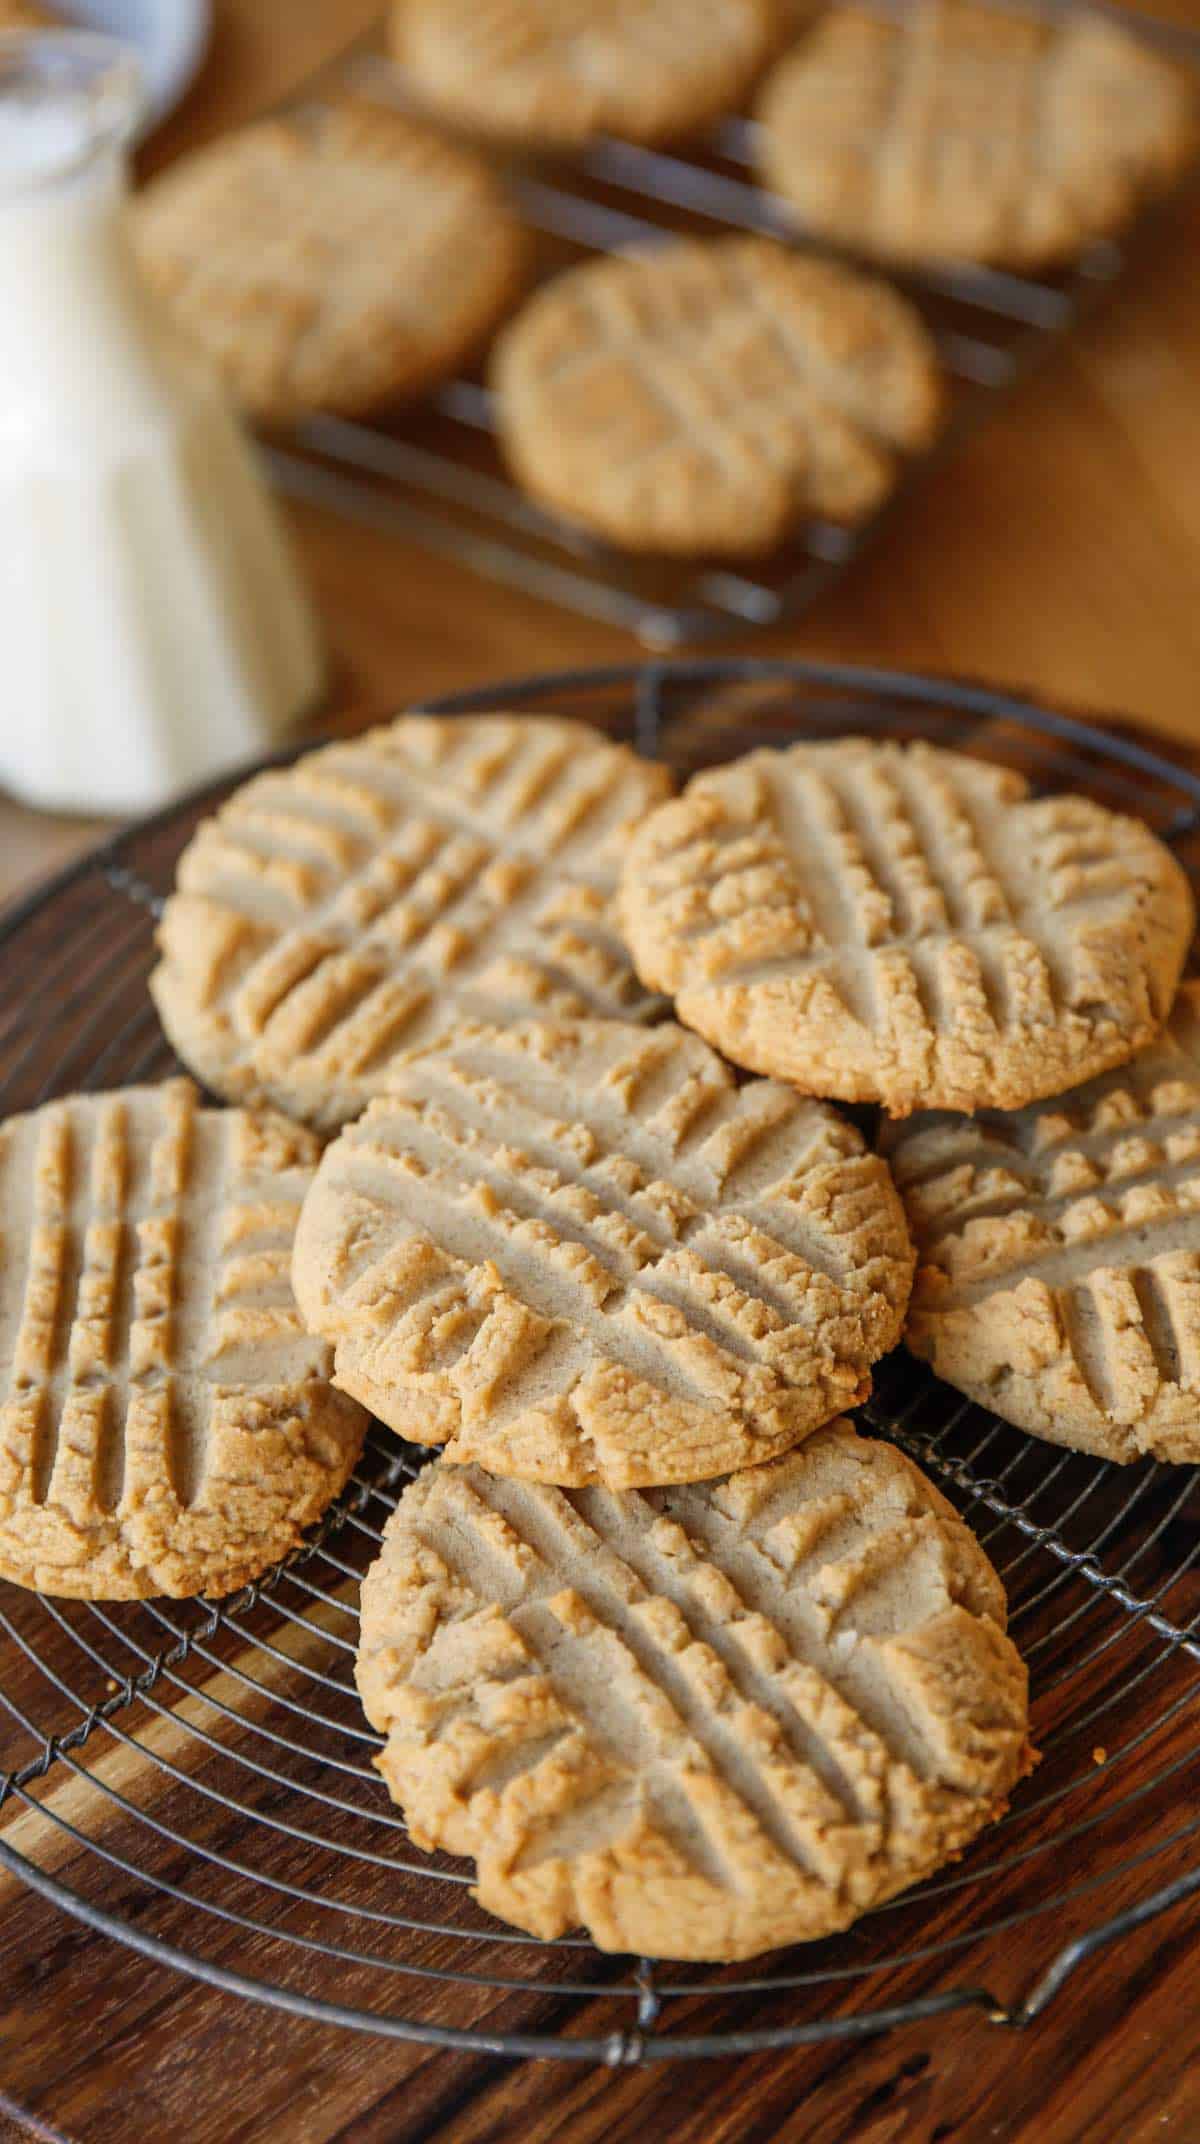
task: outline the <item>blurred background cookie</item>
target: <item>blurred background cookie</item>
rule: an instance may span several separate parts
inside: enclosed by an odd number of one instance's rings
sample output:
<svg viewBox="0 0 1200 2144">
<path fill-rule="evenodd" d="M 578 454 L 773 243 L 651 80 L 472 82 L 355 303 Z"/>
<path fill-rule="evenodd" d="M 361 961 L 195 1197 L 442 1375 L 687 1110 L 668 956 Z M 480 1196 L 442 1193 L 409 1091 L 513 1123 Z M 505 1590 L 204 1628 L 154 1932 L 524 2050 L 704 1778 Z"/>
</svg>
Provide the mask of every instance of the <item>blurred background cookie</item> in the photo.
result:
<svg viewBox="0 0 1200 2144">
<path fill-rule="evenodd" d="M 452 371 L 494 324 L 520 286 L 526 254 L 524 235 L 496 179 L 474 155 L 388 107 L 348 99 L 310 113 L 268 120 L 217 141 L 170 167 L 135 202 L 133 228 L 139 261 L 155 288 L 169 299 L 180 325 L 216 366 L 242 408 L 263 422 L 283 424 L 317 411 L 357 412 L 419 391 Z"/>
<path fill-rule="evenodd" d="M 886 285 L 753 236 L 711 241 L 679 241 L 635 255 L 592 261 L 559 277 L 531 299 L 494 347 L 491 371 L 501 446 L 520 482 L 544 504 L 626 549 L 680 553 L 754 554 L 772 548 L 811 513 L 851 522 L 875 508 L 896 483 L 899 453 L 927 444 L 937 425 L 942 396 L 934 347 L 916 311 Z"/>
<path fill-rule="evenodd" d="M 432 110 L 466 129 L 519 142 L 577 145 L 605 133 L 640 143 L 658 143 L 701 127 L 741 99 L 766 57 L 776 30 L 774 0 L 395 0 L 391 20 L 391 46 L 419 96 Z"/>
<path fill-rule="evenodd" d="M 1059 262 L 1124 223 L 1146 196 L 1177 178 L 1195 146 L 1195 94 L 1184 71 L 1113 21 L 1079 10 L 1054 18 L 966 0 L 917 0 L 892 12 L 836 7 L 777 65 L 764 86 L 758 108 L 759 171 L 763 184 L 792 207 L 805 230 L 884 258 L 908 261 L 945 258 L 1028 268 Z"/>
</svg>

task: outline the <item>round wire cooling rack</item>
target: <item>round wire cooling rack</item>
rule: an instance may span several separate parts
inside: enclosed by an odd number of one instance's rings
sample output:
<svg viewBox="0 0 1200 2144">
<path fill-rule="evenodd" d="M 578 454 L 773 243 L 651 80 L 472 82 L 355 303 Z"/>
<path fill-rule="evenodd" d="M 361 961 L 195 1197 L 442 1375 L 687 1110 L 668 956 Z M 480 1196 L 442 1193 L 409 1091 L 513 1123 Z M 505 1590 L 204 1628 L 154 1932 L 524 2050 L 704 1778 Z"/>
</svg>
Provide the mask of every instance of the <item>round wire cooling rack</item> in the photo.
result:
<svg viewBox="0 0 1200 2144">
<path fill-rule="evenodd" d="M 1012 1631 L 1030 1666 L 1040 1768 L 963 1860 L 835 1938 L 736 1968 L 695 1968 L 608 1957 L 579 1937 L 546 1944 L 497 1924 L 472 1901 L 468 1866 L 414 1849 L 371 1764 L 376 1747 L 352 1686 L 358 1584 L 398 1492 L 426 1455 L 375 1428 L 353 1483 L 301 1549 L 260 1581 L 223 1601 L 76 1604 L 0 1586 L 0 1879 L 12 1914 L 26 1885 L 99 1933 L 223 1989 L 326 2023 L 459 2049 L 622 2063 L 759 2050 L 856 2035 L 968 2008 L 1009 2027 L 1029 2023 L 1094 1953 L 1199 1892 L 1200 1487 L 1193 1469 L 1109 1466 L 1029 1439 L 953 1393 L 900 1350 L 882 1366 L 862 1422 L 922 1463 L 973 1526 L 1009 1589 Z M 431 703 L 441 712 L 540 707 L 584 715 L 685 772 L 760 744 L 868 729 L 956 744 L 1022 768 L 1037 789 L 1078 788 L 1146 818 L 1200 883 L 1200 777 L 1143 743 L 985 688 L 931 678 L 810 663 L 735 660 L 617 668 L 512 681 Z M 0 1114 L 59 1093 L 161 1077 L 175 1068 L 146 991 L 156 918 L 184 841 L 231 780 L 184 801 L 90 854 L 0 921 Z"/>
</svg>

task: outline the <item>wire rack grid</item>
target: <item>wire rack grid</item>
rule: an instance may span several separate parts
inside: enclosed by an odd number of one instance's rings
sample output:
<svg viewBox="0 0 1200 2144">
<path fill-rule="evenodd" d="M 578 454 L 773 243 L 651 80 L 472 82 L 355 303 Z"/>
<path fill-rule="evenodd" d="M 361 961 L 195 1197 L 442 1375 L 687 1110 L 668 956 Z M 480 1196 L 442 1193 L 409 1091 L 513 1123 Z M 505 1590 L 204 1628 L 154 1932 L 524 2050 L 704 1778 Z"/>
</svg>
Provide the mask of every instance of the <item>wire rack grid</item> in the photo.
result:
<svg viewBox="0 0 1200 2144">
<path fill-rule="evenodd" d="M 966 2008 L 1009 2028 L 1029 2023 L 1092 1955 L 1199 1891 L 1200 1491 L 1194 1469 L 1110 1466 L 1031 1440 L 961 1400 L 900 1351 L 882 1366 L 863 1424 L 917 1458 L 972 1523 L 1008 1586 L 1014 1635 L 1030 1665 L 1041 1767 L 966 1859 L 835 1939 L 729 1970 L 606 1958 L 580 1937 L 549 1945 L 502 1927 L 474 1905 L 464 1864 L 416 1852 L 371 1766 L 376 1744 L 353 1691 L 357 1588 L 396 1496 L 426 1455 L 375 1428 L 354 1482 L 301 1549 L 259 1582 L 220 1602 L 68 1603 L 0 1586 L 0 1869 L 120 1944 L 227 1990 L 327 2023 L 450 2047 L 623 2064 L 787 2046 L 868 2033 Z M 744 660 L 629 668 L 518 681 L 432 703 L 449 713 L 503 706 L 578 712 L 685 772 L 758 744 L 869 729 L 960 744 L 1021 767 L 1041 790 L 1069 786 L 1141 812 L 1200 882 L 1200 778 L 1146 745 L 983 688 L 879 671 Z M 6 984 L 0 1020 L 0 1113 L 32 1106 L 52 1094 L 162 1077 L 175 1067 L 146 993 L 155 918 L 184 840 L 227 782 L 144 822 L 71 868 L 0 924 Z M 1026 1985 L 1001 1986 L 1015 1929 Z"/>
<path fill-rule="evenodd" d="M 537 506 L 508 479 L 497 447 L 491 399 L 477 374 L 453 379 L 413 413 L 381 423 L 317 417 L 268 450 L 275 478 L 284 491 L 402 536 L 483 575 L 584 615 L 624 628 L 651 649 L 670 651 L 797 618 L 852 567 L 931 464 L 951 455 L 1003 396 L 1031 376 L 1122 276 L 1140 238 L 1137 225 L 1125 237 L 1089 244 L 1067 271 L 1046 278 L 952 265 L 890 274 L 919 308 L 934 338 L 949 392 L 949 415 L 932 449 L 910 460 L 888 502 L 855 527 L 813 517 L 771 558 L 742 567 L 626 556 Z M 538 235 L 543 273 L 593 253 L 643 248 L 682 233 L 761 232 L 791 242 L 808 242 L 878 275 L 880 266 L 806 233 L 789 208 L 754 184 L 754 124 L 738 116 L 725 119 L 705 140 L 673 154 L 605 138 L 572 159 L 510 165 L 505 176 L 522 219 Z M 311 80 L 299 95 L 302 109 L 345 91 L 409 108 L 414 101 L 374 30 Z M 1200 74 L 1200 31 L 1139 12 L 1131 18 L 1137 32 Z M 1041 0 L 1045 13 L 1062 13 L 1073 0 Z M 1099 10 L 1130 23 L 1130 9 L 1113 5 Z"/>
</svg>

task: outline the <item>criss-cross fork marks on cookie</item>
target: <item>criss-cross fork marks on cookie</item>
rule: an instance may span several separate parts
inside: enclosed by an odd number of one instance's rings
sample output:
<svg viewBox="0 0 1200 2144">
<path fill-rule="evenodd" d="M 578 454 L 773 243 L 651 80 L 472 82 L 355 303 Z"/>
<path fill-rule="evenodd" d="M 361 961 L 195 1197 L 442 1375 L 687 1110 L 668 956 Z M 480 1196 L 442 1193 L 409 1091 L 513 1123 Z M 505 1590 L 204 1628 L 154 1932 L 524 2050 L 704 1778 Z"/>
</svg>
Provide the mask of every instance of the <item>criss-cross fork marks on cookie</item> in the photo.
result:
<svg viewBox="0 0 1200 2144">
<path fill-rule="evenodd" d="M 303 1329 L 290 1284 L 291 1240 L 317 1151 L 309 1135 L 281 1120 L 202 1110 L 189 1081 L 55 1102 L 0 1129 L 0 1570 L 46 1590 L 106 1593 L 191 1590 L 255 1557 L 251 1538 L 258 1521 L 268 1542 L 259 1569 L 295 1537 L 290 1507 L 312 1517 L 348 1472 L 362 1435 L 359 1412 L 324 1390 L 329 1351 Z M 332 1485 L 312 1504 L 316 1482 Z"/>
<path fill-rule="evenodd" d="M 911 1275 L 911 1252 L 888 1171 L 833 1112 L 771 1082 L 740 1086 L 706 1046 L 671 1025 L 648 1031 L 597 1023 L 468 1034 L 398 1070 L 393 1088 L 326 1153 L 297 1234 L 296 1290 L 311 1325 L 335 1343 L 335 1377 L 402 1433 L 508 1474 L 571 1483 L 600 1479 L 615 1485 L 703 1478 L 782 1449 L 869 1390 L 869 1367 L 897 1338 Z"/>
<path fill-rule="evenodd" d="M 1028 268 L 1062 259 L 1126 222 L 1146 193 L 1175 179 L 1195 145 L 1195 105 L 1187 74 L 1120 25 L 1078 8 L 1057 20 L 1033 9 L 1024 14 L 970 0 L 922 0 L 893 14 L 856 7 L 834 7 L 770 75 L 759 102 L 758 156 L 763 183 L 790 202 L 810 228 L 885 257 L 912 259 L 947 257 Z"/>
<path fill-rule="evenodd" d="M 492 370 L 502 442 L 521 481 L 549 504 L 630 548 L 762 552 L 811 512 L 853 521 L 875 508 L 896 481 L 896 452 L 928 443 L 941 402 L 933 350 L 916 313 L 896 294 L 833 263 L 791 255 L 766 239 L 676 242 L 645 255 L 588 262 L 538 293 L 498 342 Z"/>
<path fill-rule="evenodd" d="M 910 1321 L 909 1340 L 941 1373 L 1010 1418 L 1044 1435 L 1116 1457 L 1200 1458 L 1200 986 L 1184 984 L 1165 1035 L 1129 1065 L 1055 1101 L 1009 1116 L 915 1119 L 891 1141 L 891 1158 L 918 1247 L 920 1266 Z"/>
<path fill-rule="evenodd" d="M 364 1587 L 359 1683 L 369 1717 L 386 1738 L 379 1764 L 419 1843 L 477 1856 L 481 1902 L 544 1937 L 582 1923 L 603 1947 L 689 1957 L 733 1957 L 838 1929 L 961 1846 L 1001 1805 L 1025 1758 L 1024 1671 L 1003 1633 L 1004 1593 L 985 1558 L 949 1508 L 901 1455 L 859 1439 L 844 1422 L 822 1430 L 797 1453 L 714 1484 L 615 1496 L 602 1488 L 564 1491 L 496 1480 L 477 1468 L 431 1467 L 407 1490 Z"/>
<path fill-rule="evenodd" d="M 621 894 L 626 932 L 643 978 L 675 993 L 679 1016 L 740 1063 L 846 1099 L 881 1099 L 898 1115 L 929 1101 L 960 1108 L 1018 1103 L 1124 1058 L 1155 1033 L 1170 1002 L 1193 922 L 1191 896 L 1179 865 L 1145 827 L 1074 795 L 1031 800 L 1019 774 L 934 747 L 853 740 L 761 752 L 693 780 L 683 797 L 655 811 L 631 845 Z"/>
<path fill-rule="evenodd" d="M 579 722 L 494 716 L 455 720 L 413 716 L 254 780 L 198 832 L 184 856 L 160 934 L 163 958 L 150 986 L 177 1051 L 218 1091 L 240 1098 L 265 1098 L 327 1130 L 338 1126 L 387 1085 L 395 1058 L 442 1035 L 463 1018 L 516 1020 L 546 1014 L 641 1018 L 661 1008 L 638 986 L 610 909 L 629 830 L 670 788 L 668 775 Z"/>
</svg>

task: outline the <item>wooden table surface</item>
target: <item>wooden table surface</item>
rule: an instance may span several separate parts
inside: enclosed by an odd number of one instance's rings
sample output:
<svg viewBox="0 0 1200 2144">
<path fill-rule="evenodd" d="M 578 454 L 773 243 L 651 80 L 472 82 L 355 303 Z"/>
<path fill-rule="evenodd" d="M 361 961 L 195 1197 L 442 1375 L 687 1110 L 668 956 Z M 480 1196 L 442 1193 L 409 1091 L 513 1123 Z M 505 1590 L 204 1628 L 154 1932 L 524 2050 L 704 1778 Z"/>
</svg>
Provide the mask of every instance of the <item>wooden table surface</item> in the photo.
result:
<svg viewBox="0 0 1200 2144">
<path fill-rule="evenodd" d="M 1149 1926 L 1093 1971 L 1036 2027 L 1017 2040 L 968 2015 L 868 2042 L 681 2070 L 608 2071 L 443 2054 L 345 2035 L 257 2010 L 127 1958 L 1 1881 L 0 1916 L 21 1938 L 0 1948 L 0 2142 L 30 2134 L 96 2140 L 180 2138 L 182 2144 L 351 2144 L 435 2137 L 454 2144 L 521 2136 L 529 2144 L 643 2137 L 699 2144 L 852 2144 L 1092 2144 L 1194 2144 L 1200 2137 L 1200 1934 L 1185 1909 Z M 1196 272 L 1200 211 L 1196 198 L 1172 210 L 1144 249 L 1120 298 L 912 499 L 855 577 L 801 626 L 753 642 L 754 648 L 986 676 L 1080 705 L 1119 711 L 1200 748 L 1200 277 Z M 525 670 L 632 658 L 627 637 L 499 590 L 408 547 L 303 510 L 292 519 L 335 655 L 335 713 L 353 721 L 457 685 Z M 216 0 L 215 44 L 201 82 L 147 155 L 152 164 L 271 103 L 374 15 L 365 0 Z M 42 818 L 0 801 L 0 900 L 21 890 L 95 836 L 96 825 Z M 1022 1986 L 1022 1934 L 1002 1947 L 1005 1984 Z"/>
</svg>

